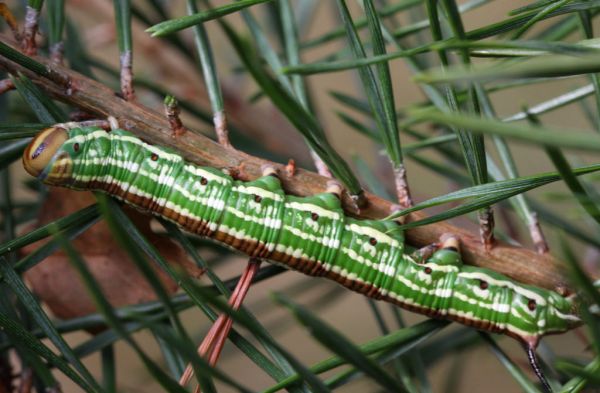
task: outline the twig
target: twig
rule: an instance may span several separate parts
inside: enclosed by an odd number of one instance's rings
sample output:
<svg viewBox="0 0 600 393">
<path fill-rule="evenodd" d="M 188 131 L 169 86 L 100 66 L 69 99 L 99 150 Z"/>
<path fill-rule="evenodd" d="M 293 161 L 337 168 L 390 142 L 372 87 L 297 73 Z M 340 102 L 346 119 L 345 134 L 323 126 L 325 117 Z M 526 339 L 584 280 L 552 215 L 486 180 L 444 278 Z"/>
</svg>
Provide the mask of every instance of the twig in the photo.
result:
<svg viewBox="0 0 600 393">
<path fill-rule="evenodd" d="M 98 127 L 102 128 L 106 130 L 110 130 L 111 128 L 110 122 L 107 120 L 93 119 L 95 120 L 90 120 L 78 121 L 79 124 L 84 127 Z"/>
<path fill-rule="evenodd" d="M 283 166 L 232 149 L 228 149 L 199 134 L 190 132 L 179 138 L 172 138 L 167 120 L 161 115 L 141 105 L 132 104 L 115 96 L 112 90 L 104 85 L 58 65 L 53 65 L 47 60 L 40 58 L 35 59 L 47 65 L 51 75 L 59 75 L 68 77 L 76 87 L 69 92 L 60 81 L 41 76 L 0 55 L 0 67 L 10 73 L 15 74 L 21 72 L 26 75 L 42 90 L 62 101 L 73 105 L 102 117 L 113 116 L 120 120 L 120 124 L 142 138 L 155 144 L 170 147 L 180 152 L 184 158 L 199 165 L 211 166 L 221 169 L 238 169 L 238 179 L 246 181 L 255 179 L 261 176 L 261 166 L 268 163 L 277 168 L 284 188 L 290 194 L 305 196 L 319 193 L 325 190 L 329 179 L 308 171 L 297 169 L 293 177 L 287 176 Z M 411 229 L 406 232 L 407 243 L 415 247 L 421 247 L 435 242 L 443 233 L 453 233 L 461 239 L 464 260 L 467 264 L 488 268 L 507 275 L 518 281 L 555 290 L 562 293 L 568 292 L 567 277 L 558 261 L 549 255 L 539 255 L 534 251 L 497 242 L 492 250 L 486 251 L 481 246 L 477 235 L 447 223 L 438 223 Z M 387 217 L 392 203 L 371 194 L 365 193 L 366 206 L 358 212 L 352 207 L 356 205 L 347 194 L 343 198 L 343 205 L 349 215 L 375 219 Z M 410 218 L 414 220 L 425 217 L 422 213 L 413 213 Z M 592 277 L 595 281 L 600 277 Z"/>
<path fill-rule="evenodd" d="M 30 55 L 35 55 L 37 52 L 37 45 L 35 40 L 38 30 L 39 15 L 39 11 L 32 7 L 27 6 L 26 10 L 24 30 L 23 35 L 22 48 L 25 54 Z"/>
<path fill-rule="evenodd" d="M 409 186 L 408 186 L 406 169 L 403 164 L 399 167 L 394 169 L 394 177 L 396 189 L 396 194 L 399 205 L 403 208 L 408 208 L 412 206 L 413 202 L 410 193 Z"/>
<path fill-rule="evenodd" d="M 0 80 L 0 94 L 3 94 L 11 90 L 15 89 L 15 86 L 12 80 L 10 79 L 2 79 L 4 80 Z"/>
<path fill-rule="evenodd" d="M 18 393 L 30 393 L 32 389 L 33 385 L 34 376 L 32 371 L 30 368 L 26 368 L 22 370 L 21 374 L 20 383 L 18 389 Z"/>
<path fill-rule="evenodd" d="M 528 225 L 531 237 L 537 252 L 540 254 L 548 253 L 549 247 L 547 243 L 543 232 L 540 225 L 537 214 L 538 213 L 532 212 L 531 213 L 528 218 Z"/>
<path fill-rule="evenodd" d="M 184 134 L 186 130 L 179 116 L 180 110 L 177 100 L 173 96 L 169 95 L 164 99 L 165 114 L 169 123 L 170 128 L 174 136 L 178 137 Z"/>
<path fill-rule="evenodd" d="M 50 53 L 50 58 L 53 63 L 62 65 L 63 64 L 64 56 L 64 43 L 65 42 L 61 41 L 51 45 L 49 49 Z"/>
<path fill-rule="evenodd" d="M 128 50 L 123 52 L 120 56 L 120 79 L 121 91 L 124 98 L 128 101 L 135 101 L 135 94 L 133 86 L 132 54 L 132 52 Z"/>
<path fill-rule="evenodd" d="M 493 231 L 495 224 L 493 211 L 491 207 L 482 208 L 478 213 L 480 239 L 483 246 L 486 251 L 490 251 L 494 247 L 496 242 Z"/>
<path fill-rule="evenodd" d="M 229 137 L 229 132 L 227 126 L 227 118 L 224 111 L 214 112 L 213 121 L 218 142 L 225 147 L 232 147 Z"/>
<path fill-rule="evenodd" d="M 293 177 L 295 173 L 296 169 L 296 165 L 295 160 L 291 159 L 289 159 L 288 162 L 285 167 L 285 172 L 288 177 Z"/>
</svg>

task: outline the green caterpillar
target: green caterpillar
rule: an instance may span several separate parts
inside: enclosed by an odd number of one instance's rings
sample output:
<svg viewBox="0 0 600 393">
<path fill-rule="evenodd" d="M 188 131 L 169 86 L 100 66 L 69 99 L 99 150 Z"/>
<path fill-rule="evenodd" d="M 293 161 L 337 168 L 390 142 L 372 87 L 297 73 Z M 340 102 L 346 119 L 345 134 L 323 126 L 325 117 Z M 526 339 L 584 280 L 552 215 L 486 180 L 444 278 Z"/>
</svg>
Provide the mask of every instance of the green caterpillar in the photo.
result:
<svg viewBox="0 0 600 393">
<path fill-rule="evenodd" d="M 527 348 L 531 363 L 543 382 L 533 351 L 541 337 L 547 334 L 563 332 L 580 324 L 572 299 L 547 290 L 517 283 L 507 277 L 489 270 L 462 265 L 455 238 L 449 237 L 442 247 L 423 260 L 404 253 L 404 239 L 392 221 L 358 220 L 345 216 L 338 196 L 334 191 L 307 197 L 298 197 L 285 194 L 277 177 L 269 174 L 252 182 L 237 181 L 217 169 L 190 164 L 173 152 L 145 143 L 125 130 L 117 129 L 107 132 L 99 128 L 70 124 L 55 126 L 42 131 L 31 143 L 25 152 L 23 159 L 26 170 L 47 184 L 75 189 L 103 191 L 139 208 L 172 221 L 191 233 L 210 237 L 227 244 L 251 256 L 264 258 L 313 276 L 323 276 L 370 297 L 387 301 L 428 316 L 453 320 L 482 330 L 509 335 L 521 341 Z"/>
</svg>

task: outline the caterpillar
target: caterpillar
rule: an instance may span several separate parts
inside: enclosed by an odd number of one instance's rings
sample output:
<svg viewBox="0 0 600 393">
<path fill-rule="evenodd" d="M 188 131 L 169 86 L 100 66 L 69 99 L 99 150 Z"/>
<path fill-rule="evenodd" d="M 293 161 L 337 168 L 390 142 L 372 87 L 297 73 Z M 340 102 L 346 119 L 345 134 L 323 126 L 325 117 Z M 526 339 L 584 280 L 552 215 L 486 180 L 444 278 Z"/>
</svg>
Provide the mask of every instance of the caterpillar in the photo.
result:
<svg viewBox="0 0 600 393">
<path fill-rule="evenodd" d="M 128 131 L 116 128 L 108 132 L 100 128 L 69 123 L 46 128 L 35 137 L 24 152 L 23 161 L 26 170 L 46 184 L 80 190 L 95 190 L 105 192 L 138 208 L 176 223 L 186 231 L 217 240 L 253 257 L 263 258 L 312 276 L 323 276 L 374 299 L 380 299 L 431 317 L 452 320 L 481 330 L 508 335 L 521 341 L 527 349 L 530 361 L 540 380 L 548 387 L 536 361 L 534 350 L 542 336 L 565 331 L 580 324 L 572 297 L 566 298 L 552 291 L 518 283 L 494 271 L 463 265 L 456 238 L 447 235 L 440 246 L 422 255 L 405 253 L 403 235 L 394 221 L 360 220 L 345 216 L 339 197 L 339 187 L 330 187 L 327 192 L 307 197 L 286 195 L 275 172 L 267 169 L 262 177 L 250 182 L 238 181 L 218 169 L 191 164 L 173 151 L 143 142 Z"/>
</svg>

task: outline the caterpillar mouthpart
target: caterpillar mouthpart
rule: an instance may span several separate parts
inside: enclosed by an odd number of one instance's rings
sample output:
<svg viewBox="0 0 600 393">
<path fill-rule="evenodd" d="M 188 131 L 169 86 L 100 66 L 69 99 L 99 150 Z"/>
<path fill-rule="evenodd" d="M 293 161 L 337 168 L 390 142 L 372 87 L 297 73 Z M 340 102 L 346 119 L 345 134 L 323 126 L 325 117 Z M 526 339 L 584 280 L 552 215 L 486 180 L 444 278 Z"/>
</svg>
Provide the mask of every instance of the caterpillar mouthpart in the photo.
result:
<svg viewBox="0 0 600 393">
<path fill-rule="evenodd" d="M 28 146 L 24 152 L 23 157 L 23 164 L 26 171 L 31 175 L 39 178 L 43 173 L 48 164 L 49 164 L 57 151 L 69 137 L 66 129 L 59 127 L 51 127 L 44 130 L 37 135 Z"/>
</svg>

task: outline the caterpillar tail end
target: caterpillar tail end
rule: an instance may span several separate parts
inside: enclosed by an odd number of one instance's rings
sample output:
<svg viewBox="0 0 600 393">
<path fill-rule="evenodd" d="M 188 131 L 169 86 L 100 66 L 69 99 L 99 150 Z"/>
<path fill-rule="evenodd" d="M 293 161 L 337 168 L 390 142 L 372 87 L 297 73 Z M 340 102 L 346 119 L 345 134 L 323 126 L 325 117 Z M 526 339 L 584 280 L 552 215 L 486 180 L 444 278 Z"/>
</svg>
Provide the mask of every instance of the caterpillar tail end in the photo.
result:
<svg viewBox="0 0 600 393">
<path fill-rule="evenodd" d="M 31 175 L 39 178 L 43 173 L 45 168 L 49 164 L 57 150 L 59 149 L 68 138 L 68 134 L 66 129 L 58 126 L 53 126 L 42 131 L 32 140 L 25 150 L 22 159 L 25 170 Z"/>
</svg>

